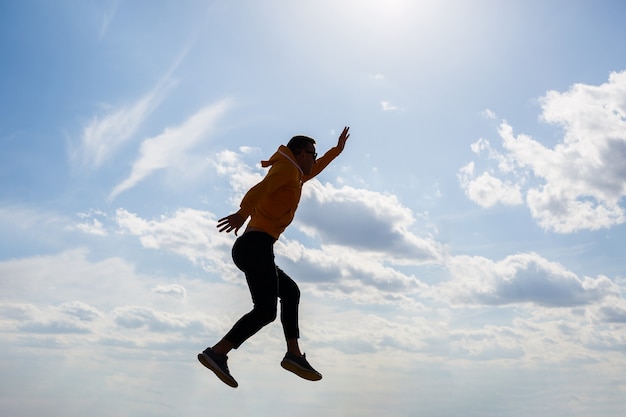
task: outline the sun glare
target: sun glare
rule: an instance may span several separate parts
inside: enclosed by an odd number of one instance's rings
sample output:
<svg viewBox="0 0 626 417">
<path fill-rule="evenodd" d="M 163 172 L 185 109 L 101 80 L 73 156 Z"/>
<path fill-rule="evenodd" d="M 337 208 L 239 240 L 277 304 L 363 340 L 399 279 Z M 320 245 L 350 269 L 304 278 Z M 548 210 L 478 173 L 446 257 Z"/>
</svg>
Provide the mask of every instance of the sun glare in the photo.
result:
<svg viewBox="0 0 626 417">
<path fill-rule="evenodd" d="M 382 29 L 386 32 L 405 25 L 409 24 L 413 3 L 409 0 L 369 0 L 361 1 L 356 0 L 343 3 L 350 9 L 344 11 L 348 14 L 352 16 L 357 24 L 367 26 L 372 30 L 376 31 Z"/>
</svg>

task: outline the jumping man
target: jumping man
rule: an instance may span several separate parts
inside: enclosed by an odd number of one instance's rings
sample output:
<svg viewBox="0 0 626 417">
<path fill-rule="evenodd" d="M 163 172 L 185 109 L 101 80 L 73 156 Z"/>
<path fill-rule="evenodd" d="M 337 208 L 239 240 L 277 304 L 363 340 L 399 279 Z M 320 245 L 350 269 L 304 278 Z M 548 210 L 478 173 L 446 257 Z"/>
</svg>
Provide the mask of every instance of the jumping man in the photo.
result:
<svg viewBox="0 0 626 417">
<path fill-rule="evenodd" d="M 297 284 L 274 263 L 273 245 L 280 235 L 292 221 L 300 199 L 302 185 L 318 174 L 342 152 L 349 137 L 349 127 L 345 127 L 338 139 L 337 145 L 326 152 L 321 158 L 317 159 L 314 139 L 306 136 L 294 136 L 286 146 L 281 145 L 277 151 L 268 161 L 262 161 L 262 167 L 271 167 L 263 180 L 251 188 L 242 199 L 240 210 L 219 220 L 217 226 L 220 232 L 237 232 L 250 216 L 250 221 L 241 237 L 236 240 L 232 249 L 232 256 L 235 264 L 245 275 L 253 303 L 252 310 L 239 319 L 232 328 L 218 343 L 198 354 L 198 360 L 217 375 L 223 382 L 232 387 L 237 387 L 238 383 L 230 373 L 227 364 L 227 354 L 272 321 L 277 317 L 277 300 L 281 300 L 281 312 L 280 317 L 288 349 L 281 363 L 282 367 L 307 380 L 316 381 L 323 377 L 311 366 L 299 346 L 298 310 L 300 294 Z"/>
</svg>

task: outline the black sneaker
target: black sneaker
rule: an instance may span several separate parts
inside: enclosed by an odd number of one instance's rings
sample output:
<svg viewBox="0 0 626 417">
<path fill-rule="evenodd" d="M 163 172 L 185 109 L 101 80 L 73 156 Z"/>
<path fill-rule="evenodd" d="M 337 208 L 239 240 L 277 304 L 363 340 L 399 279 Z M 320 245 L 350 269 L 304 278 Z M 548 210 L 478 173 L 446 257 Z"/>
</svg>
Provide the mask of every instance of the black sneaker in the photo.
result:
<svg viewBox="0 0 626 417">
<path fill-rule="evenodd" d="M 306 359 L 306 357 L 304 354 L 300 357 L 291 353 L 287 352 L 285 356 L 281 362 L 281 366 L 285 369 L 305 379 L 312 381 L 317 381 L 322 379 L 322 375 L 311 366 Z"/>
<path fill-rule="evenodd" d="M 233 378 L 229 371 L 227 364 L 228 355 L 215 354 L 211 348 L 208 348 L 198 355 L 198 360 L 206 367 L 215 373 L 216 376 L 223 382 L 231 387 L 236 388 L 238 385 L 237 381 Z"/>
</svg>

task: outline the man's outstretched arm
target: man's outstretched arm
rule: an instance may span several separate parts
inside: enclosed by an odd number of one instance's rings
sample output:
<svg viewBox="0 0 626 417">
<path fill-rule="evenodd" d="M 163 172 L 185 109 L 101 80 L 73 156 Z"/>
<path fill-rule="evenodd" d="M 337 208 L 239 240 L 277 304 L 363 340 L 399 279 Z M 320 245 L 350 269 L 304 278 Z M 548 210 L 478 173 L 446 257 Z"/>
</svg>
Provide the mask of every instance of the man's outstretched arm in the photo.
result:
<svg viewBox="0 0 626 417">
<path fill-rule="evenodd" d="M 311 173 L 308 175 L 303 176 L 303 183 L 309 180 L 317 175 L 331 163 L 344 149 L 347 141 L 350 135 L 349 132 L 349 127 L 345 126 L 341 134 L 338 139 L 337 145 L 326 152 L 323 156 L 319 158 L 313 166 Z"/>
</svg>

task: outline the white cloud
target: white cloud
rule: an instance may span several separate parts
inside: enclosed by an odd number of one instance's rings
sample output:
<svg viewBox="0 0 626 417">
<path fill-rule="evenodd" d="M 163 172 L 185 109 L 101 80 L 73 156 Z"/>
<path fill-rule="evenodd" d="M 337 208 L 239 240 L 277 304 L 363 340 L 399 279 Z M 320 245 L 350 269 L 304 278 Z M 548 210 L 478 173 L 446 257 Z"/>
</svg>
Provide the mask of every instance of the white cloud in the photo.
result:
<svg viewBox="0 0 626 417">
<path fill-rule="evenodd" d="M 474 179 L 467 176 L 467 171 L 462 171 L 459 179 L 471 199 L 484 206 L 502 203 L 519 202 L 518 193 L 525 187 L 527 205 L 540 227 L 563 234 L 585 229 L 592 230 L 609 227 L 626 222 L 624 210 L 620 203 L 626 195 L 626 71 L 611 74 L 607 83 L 597 86 L 577 84 L 565 93 L 550 91 L 540 101 L 542 105 L 541 117 L 544 121 L 561 126 L 564 131 L 563 139 L 552 149 L 525 134 L 514 135 L 512 126 L 504 121 L 498 129 L 505 152 L 498 153 L 482 140 L 471 146 L 474 152 L 489 149 L 488 159 L 497 160 L 499 172 L 514 176 L 514 182 L 502 181 L 489 174 Z M 503 193 L 511 198 L 488 198 L 489 191 L 497 193 Z M 529 183 L 528 178 L 533 178 L 535 182 Z"/>
<path fill-rule="evenodd" d="M 193 328 L 200 330 L 202 327 L 200 323 L 188 320 L 185 316 L 168 313 L 169 312 L 158 311 L 151 307 L 141 306 L 125 306 L 119 307 L 112 311 L 112 317 L 116 324 L 124 328 L 131 329 L 138 329 L 144 327 L 152 331 L 159 332 L 184 331 Z"/>
<path fill-rule="evenodd" d="M 485 208 L 493 206 L 497 204 L 512 205 L 518 205 L 523 203 L 523 200 L 519 184 L 506 183 L 486 172 L 477 177 L 473 176 L 474 165 L 471 163 L 461 169 L 458 175 L 460 179 L 461 185 L 470 200 Z"/>
<path fill-rule="evenodd" d="M 486 109 L 481 112 L 482 116 L 488 119 L 492 120 L 496 118 L 496 116 L 495 112 L 490 109 Z"/>
<path fill-rule="evenodd" d="M 557 263 L 551 262 L 534 253 L 510 255 L 498 263 L 482 257 L 460 256 L 452 257 L 445 263 L 453 277 L 451 281 L 442 285 L 441 289 L 452 299 L 463 303 L 487 305 L 501 305 L 530 303 L 548 307 L 572 307 L 598 303 L 607 297 L 619 295 L 618 287 L 605 276 L 594 278 L 587 277 L 581 278 Z"/>
<path fill-rule="evenodd" d="M 87 212 L 83 212 L 77 213 L 77 217 L 85 221 L 67 226 L 66 229 L 79 231 L 87 234 L 104 237 L 108 235 L 108 231 L 102 221 L 101 221 L 96 217 L 99 217 L 106 221 L 107 214 L 100 210 L 96 210 L 92 209 Z"/>
<path fill-rule="evenodd" d="M 116 214 L 116 221 L 120 228 L 124 231 L 138 237 L 143 246 L 147 248 L 163 250 L 182 256 L 210 270 L 233 270 L 226 255 L 229 251 L 232 244 L 232 238 L 228 235 L 218 232 L 216 227 L 217 219 L 211 212 L 186 208 L 178 210 L 170 216 L 162 215 L 159 219 L 147 220 L 140 217 L 123 209 L 117 209 Z"/>
<path fill-rule="evenodd" d="M 593 135 L 579 137 L 575 143 L 565 143 L 558 145 L 553 149 L 547 149 L 526 135 L 514 136 L 509 125 L 503 124 L 500 131 L 505 147 L 518 165 L 531 171 L 544 184 L 530 188 L 527 192 L 527 203 L 533 216 L 543 228 L 560 233 L 570 233 L 582 229 L 595 230 L 623 223 L 625 219 L 624 210 L 618 203 L 626 194 L 626 171 L 622 172 L 608 160 L 618 161 L 626 165 L 626 132 L 621 140 L 606 137 L 594 139 Z M 601 125 L 593 128 L 602 130 Z M 586 151 L 580 148 L 591 148 Z M 594 132 L 601 136 L 601 132 Z"/>
<path fill-rule="evenodd" d="M 233 204 L 238 207 L 241 199 L 246 192 L 254 185 L 262 180 L 263 176 L 258 172 L 254 172 L 252 168 L 242 160 L 240 154 L 229 150 L 225 150 L 217 153 L 216 157 L 211 161 L 218 174 L 223 176 L 227 176 L 230 184 L 234 192 L 235 192 L 231 199 Z M 246 149 L 243 153 L 249 153 Z M 264 168 L 263 173 L 268 172 Z"/>
<path fill-rule="evenodd" d="M 184 286 L 177 284 L 169 284 L 167 285 L 159 285 L 152 289 L 153 292 L 159 294 L 167 296 L 171 296 L 176 298 L 183 299 L 187 296 L 187 292 Z"/>
<path fill-rule="evenodd" d="M 484 150 L 486 149 L 490 149 L 490 145 L 488 140 L 481 138 L 476 142 L 470 145 L 471 151 L 477 154 L 479 154 Z"/>
<path fill-rule="evenodd" d="M 156 219 L 145 219 L 124 209 L 117 209 L 115 220 L 123 232 L 136 236 L 144 247 L 149 249 L 163 251 L 181 256 L 195 264 L 201 266 L 205 271 L 217 274 L 222 280 L 239 282 L 240 272 L 231 261 L 230 254 L 233 238 L 232 234 L 220 233 L 217 229 L 217 218 L 213 213 L 189 208 L 182 208 L 169 215 L 162 215 Z M 175 287 L 161 288 L 152 291 L 158 294 L 181 295 L 180 289 Z"/>
<path fill-rule="evenodd" d="M 77 230 L 89 234 L 100 236 L 106 236 L 108 233 L 104 227 L 103 223 L 102 223 L 97 219 L 93 219 L 89 224 L 89 222 L 79 223 L 73 226 L 68 227 L 71 230 Z"/>
<path fill-rule="evenodd" d="M 158 136 L 144 140 L 141 145 L 139 158 L 133 164 L 130 175 L 113 189 L 109 196 L 110 201 L 121 193 L 133 187 L 156 170 L 177 167 L 184 171 L 189 157 L 188 153 L 210 133 L 221 116 L 230 108 L 230 100 L 224 100 L 203 108 L 189 118 L 181 125 L 172 129 L 168 128 Z"/>
<path fill-rule="evenodd" d="M 608 303 L 606 303 L 599 308 L 599 320 L 610 323 L 617 323 L 626 324 L 626 301 L 622 298 L 617 297 L 613 297 Z"/>
<path fill-rule="evenodd" d="M 41 336 L 29 336 L 29 347 L 40 343 L 79 347 L 88 341 L 83 338 L 89 336 L 90 344 L 103 345 L 107 344 L 137 346 L 147 343 L 164 342 L 162 332 L 186 332 L 186 336 L 180 336 L 179 343 L 187 343 L 208 328 L 222 330 L 225 326 L 221 320 L 206 315 L 205 306 L 210 305 L 218 311 L 225 310 L 224 306 L 243 302 L 238 290 L 234 291 L 222 285 L 177 277 L 176 282 L 168 281 L 166 277 L 146 276 L 137 273 L 131 264 L 119 258 L 110 258 L 98 261 L 89 261 L 87 251 L 80 249 L 47 256 L 41 256 L 0 262 L 0 274 L 3 278 L 3 295 L 0 299 L 0 340 L 12 339 L 19 336 L 24 337 L 32 334 Z M 126 331 L 144 327 L 146 331 Z M 214 292 L 206 290 L 210 286 Z"/>
<path fill-rule="evenodd" d="M 416 221 L 413 212 L 399 201 L 396 196 L 345 186 L 337 188 L 330 184 L 322 184 L 316 180 L 312 180 L 303 187 L 303 200 L 296 217 L 298 223 L 305 231 L 319 236 L 324 243 L 342 245 L 365 251 L 379 252 L 388 260 L 418 264 L 423 263 L 437 263 L 442 255 L 443 248 L 432 239 L 419 237 L 412 233 L 408 228 Z"/>
<path fill-rule="evenodd" d="M 95 320 L 103 315 L 98 309 L 92 307 L 85 303 L 78 301 L 72 301 L 61 304 L 58 308 L 59 311 L 67 315 L 71 316 L 76 317 L 82 321 L 86 321 L 87 322 Z"/>
<path fill-rule="evenodd" d="M 383 111 L 402 111 L 403 109 L 393 104 L 389 101 L 388 100 L 384 100 L 380 102 Z"/>
<path fill-rule="evenodd" d="M 415 298 L 426 287 L 414 276 L 405 274 L 391 266 L 385 265 L 384 257 L 366 256 L 360 251 L 343 246 L 325 245 L 318 249 L 308 248 L 298 242 L 283 237 L 275 244 L 276 262 L 288 274 L 295 274 L 293 278 L 302 283 L 307 283 L 310 291 L 322 297 L 337 300 L 349 300 L 354 303 L 364 305 L 390 305 L 409 310 L 420 310 L 422 305 Z"/>
</svg>

